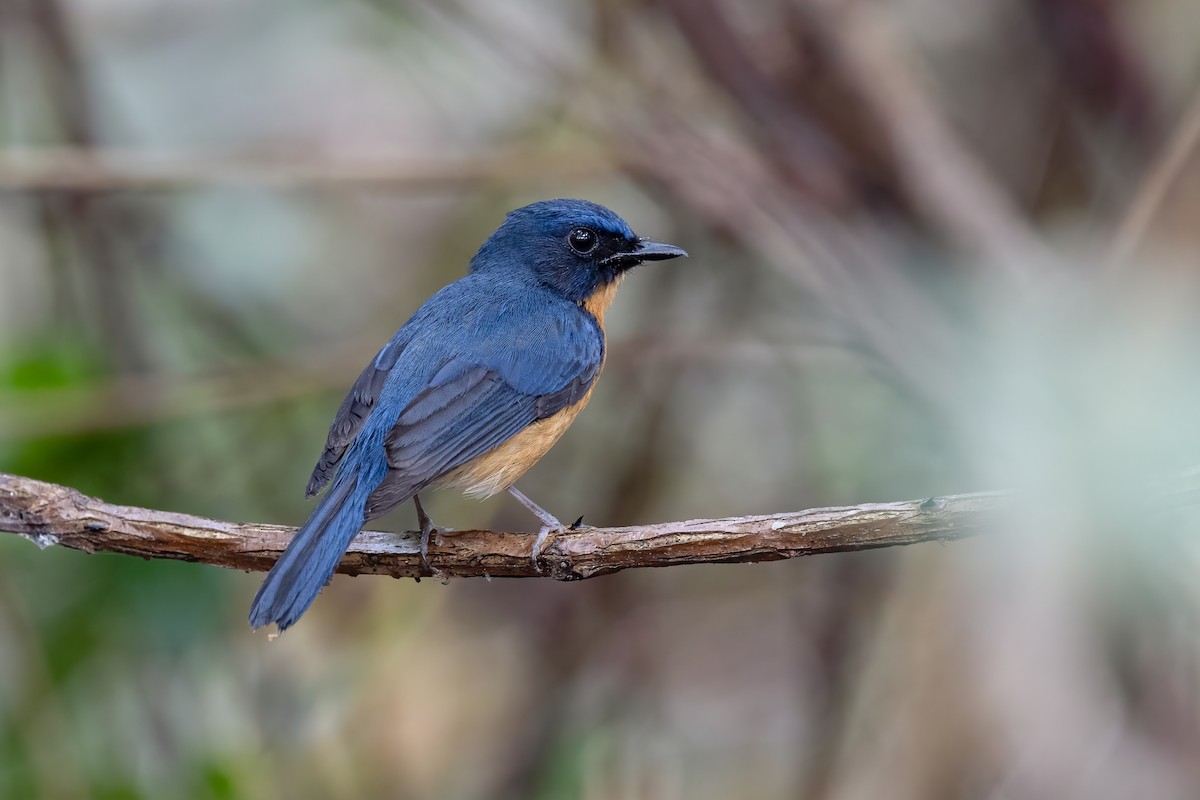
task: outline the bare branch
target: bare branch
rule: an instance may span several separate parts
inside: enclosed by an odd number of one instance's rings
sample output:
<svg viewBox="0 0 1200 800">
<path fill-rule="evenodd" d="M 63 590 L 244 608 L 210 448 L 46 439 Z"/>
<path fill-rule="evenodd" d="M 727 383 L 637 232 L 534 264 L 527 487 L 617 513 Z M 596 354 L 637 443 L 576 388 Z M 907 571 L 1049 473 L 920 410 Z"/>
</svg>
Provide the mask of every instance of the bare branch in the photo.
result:
<svg viewBox="0 0 1200 800">
<path fill-rule="evenodd" d="M 543 557 L 544 572 L 536 572 L 529 557 L 533 537 L 529 534 L 485 531 L 464 531 L 446 535 L 430 546 L 430 561 L 444 573 L 455 576 L 551 577 L 561 580 L 577 580 L 636 567 L 659 567 L 681 564 L 770 561 L 814 554 L 958 539 L 981 532 L 988 512 L 997 508 L 1005 493 L 984 492 L 913 501 L 815 509 L 789 513 L 721 519 L 703 519 L 624 528 L 582 528 L 552 537 Z M 58 545 L 87 552 L 109 551 L 144 557 L 184 560 L 243 570 L 267 570 L 283 550 L 295 529 L 283 526 L 233 523 L 171 512 L 109 504 L 66 487 L 0 472 L 0 530 L 18 534 L 43 547 Z M 422 577 L 431 574 L 420 562 L 417 533 L 363 532 L 355 541 L 337 569 L 340 573 Z"/>
</svg>

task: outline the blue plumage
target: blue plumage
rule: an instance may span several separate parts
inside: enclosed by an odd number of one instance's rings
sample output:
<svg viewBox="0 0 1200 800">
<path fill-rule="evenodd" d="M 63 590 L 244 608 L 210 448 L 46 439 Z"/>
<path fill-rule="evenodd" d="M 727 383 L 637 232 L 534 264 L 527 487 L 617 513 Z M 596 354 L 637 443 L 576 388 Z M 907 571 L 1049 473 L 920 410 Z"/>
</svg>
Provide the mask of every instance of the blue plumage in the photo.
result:
<svg viewBox="0 0 1200 800">
<path fill-rule="evenodd" d="M 634 264 L 685 255 L 681 249 L 640 240 L 618 216 L 601 206 L 580 200 L 553 200 L 512 211 L 472 260 L 470 273 L 432 296 L 379 352 L 356 381 L 332 422 L 325 448 L 307 488 L 314 495 L 333 479 L 331 488 L 268 575 L 254 601 L 249 619 L 254 628 L 274 622 L 282 630 L 294 623 L 316 597 L 364 522 L 414 497 L 419 491 L 501 447 L 539 420 L 548 419 L 584 401 L 603 363 L 605 343 L 602 323 L 588 308 L 588 301 Z"/>
</svg>

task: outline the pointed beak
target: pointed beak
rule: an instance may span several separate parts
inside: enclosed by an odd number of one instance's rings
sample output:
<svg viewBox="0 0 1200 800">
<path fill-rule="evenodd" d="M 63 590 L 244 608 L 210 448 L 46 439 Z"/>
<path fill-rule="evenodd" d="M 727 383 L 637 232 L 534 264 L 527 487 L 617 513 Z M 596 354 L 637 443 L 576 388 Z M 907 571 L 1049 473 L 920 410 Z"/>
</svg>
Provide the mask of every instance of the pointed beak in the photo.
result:
<svg viewBox="0 0 1200 800">
<path fill-rule="evenodd" d="M 633 254 L 639 261 L 659 261 L 688 256 L 686 251 L 673 245 L 644 240 L 640 240 L 638 245 Z"/>
<path fill-rule="evenodd" d="M 643 240 L 639 240 L 635 248 L 631 251 L 618 253 L 608 257 L 601 263 L 607 267 L 620 270 L 628 269 L 648 261 L 659 261 L 688 256 L 687 252 L 682 249 L 672 245 Z"/>
</svg>

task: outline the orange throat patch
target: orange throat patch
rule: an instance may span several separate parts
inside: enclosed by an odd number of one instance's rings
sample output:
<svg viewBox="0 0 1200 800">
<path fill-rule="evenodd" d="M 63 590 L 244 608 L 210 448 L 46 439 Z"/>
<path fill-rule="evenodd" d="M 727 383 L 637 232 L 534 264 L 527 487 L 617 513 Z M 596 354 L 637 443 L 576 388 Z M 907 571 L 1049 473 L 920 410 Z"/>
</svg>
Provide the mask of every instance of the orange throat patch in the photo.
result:
<svg viewBox="0 0 1200 800">
<path fill-rule="evenodd" d="M 595 318 L 603 331 L 604 327 L 605 315 L 615 298 L 618 287 L 624 275 L 619 275 L 615 279 L 596 290 L 592 295 L 580 303 L 581 307 Z"/>
</svg>

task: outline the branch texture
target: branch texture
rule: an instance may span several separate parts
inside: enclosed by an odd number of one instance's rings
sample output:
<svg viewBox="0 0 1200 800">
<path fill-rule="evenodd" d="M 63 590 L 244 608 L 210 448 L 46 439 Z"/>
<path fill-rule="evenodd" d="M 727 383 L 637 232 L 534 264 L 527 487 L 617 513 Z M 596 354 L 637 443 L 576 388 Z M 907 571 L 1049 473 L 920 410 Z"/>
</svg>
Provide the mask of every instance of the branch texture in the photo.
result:
<svg viewBox="0 0 1200 800">
<path fill-rule="evenodd" d="M 429 559 L 440 571 L 453 576 L 551 577 L 562 580 L 576 580 L 633 568 L 695 563 L 769 561 L 814 554 L 957 539 L 980 532 L 987 512 L 995 509 L 1004 493 L 986 492 L 902 502 L 813 509 L 798 512 L 722 519 L 703 519 L 624 528 L 581 528 L 552 537 L 542 559 L 543 572 L 535 570 L 530 559 L 531 534 L 465 530 L 445 535 L 430 545 Z M 244 570 L 268 570 L 296 529 L 284 526 L 232 523 L 172 512 L 109 504 L 66 487 L 0 472 L 0 530 L 18 534 L 43 547 L 57 545 L 87 552 L 109 551 L 144 557 L 185 560 Z M 349 574 L 384 574 L 396 577 L 429 577 L 418 553 L 419 533 L 364 532 L 357 537 L 337 570 Z"/>
</svg>

